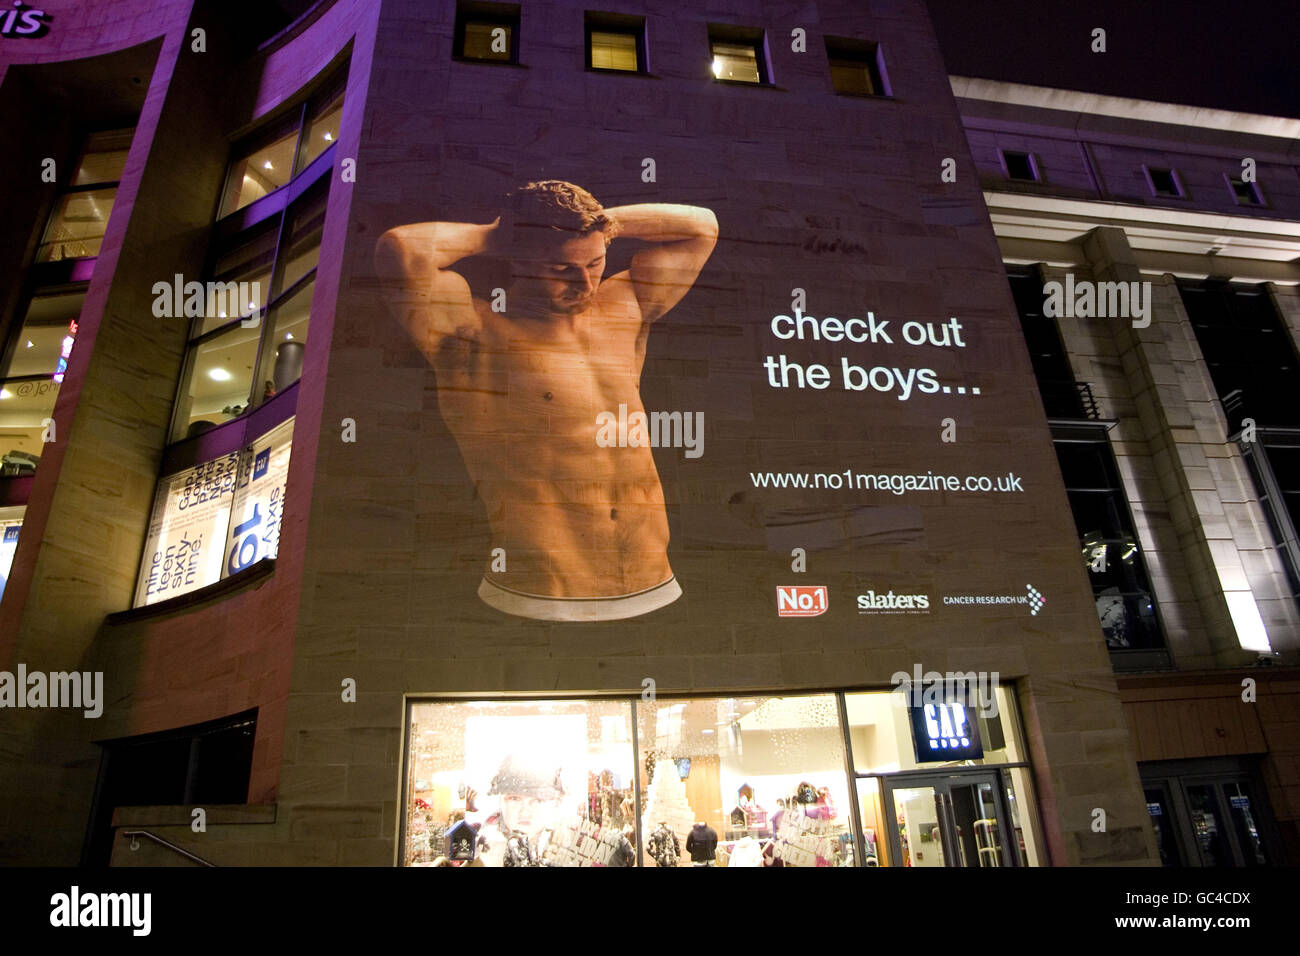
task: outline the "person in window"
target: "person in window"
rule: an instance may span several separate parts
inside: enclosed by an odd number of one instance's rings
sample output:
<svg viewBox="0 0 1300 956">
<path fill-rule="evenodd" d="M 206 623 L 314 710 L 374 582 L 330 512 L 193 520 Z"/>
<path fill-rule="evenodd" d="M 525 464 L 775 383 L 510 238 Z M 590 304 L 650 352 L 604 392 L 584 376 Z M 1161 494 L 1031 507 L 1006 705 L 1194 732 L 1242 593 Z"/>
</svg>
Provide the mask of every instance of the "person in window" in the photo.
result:
<svg viewBox="0 0 1300 956">
<path fill-rule="evenodd" d="M 674 424 L 648 416 L 639 394 L 650 328 L 689 293 L 719 236 L 716 216 L 706 208 L 659 203 L 604 208 L 586 189 L 566 181 L 530 182 L 509 194 L 492 223 L 424 222 L 392 228 L 379 239 L 375 262 L 391 308 L 436 372 L 439 408 L 487 510 L 494 555 L 504 552 L 507 564 L 490 563 L 477 592 L 493 608 L 527 618 L 562 621 L 622 619 L 647 613 L 675 601 L 682 593 L 667 557 L 669 534 L 664 495 L 650 445 Z M 620 236 L 642 241 L 627 270 L 605 277 L 607 249 Z M 468 282 L 476 256 L 500 264 L 499 281 Z M 681 429 L 667 444 L 691 442 L 684 419 L 697 417 L 684 412 Z"/>
</svg>

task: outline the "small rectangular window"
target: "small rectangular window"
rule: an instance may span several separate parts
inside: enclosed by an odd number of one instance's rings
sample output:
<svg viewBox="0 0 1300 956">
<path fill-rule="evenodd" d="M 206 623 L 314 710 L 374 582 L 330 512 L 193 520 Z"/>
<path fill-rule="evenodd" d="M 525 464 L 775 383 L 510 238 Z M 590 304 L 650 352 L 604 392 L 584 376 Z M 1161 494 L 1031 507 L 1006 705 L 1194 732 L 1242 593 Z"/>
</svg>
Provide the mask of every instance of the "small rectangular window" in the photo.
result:
<svg viewBox="0 0 1300 956">
<path fill-rule="evenodd" d="M 771 83 L 764 50 L 762 30 L 723 25 L 710 24 L 708 28 L 712 55 L 712 72 L 715 79 L 724 82 L 763 84 Z"/>
<path fill-rule="evenodd" d="M 825 40 L 833 87 L 838 94 L 863 96 L 888 95 L 880 66 L 878 45 L 873 42 L 827 36 Z"/>
<path fill-rule="evenodd" d="M 1229 180 L 1237 205 L 1247 205 L 1256 206 L 1263 205 L 1263 200 L 1257 183 L 1243 181 L 1239 178 L 1233 178 Z"/>
<path fill-rule="evenodd" d="M 453 54 L 456 58 L 489 62 L 518 63 L 519 5 L 482 2 L 460 2 L 457 8 Z"/>
<path fill-rule="evenodd" d="M 640 73 L 646 73 L 644 18 L 588 11 L 585 15 L 587 58 L 588 69 Z"/>
<path fill-rule="evenodd" d="M 1175 172 L 1171 169 L 1144 167 L 1152 193 L 1156 196 L 1173 197 L 1183 197 L 1183 193 L 1180 182 Z"/>
<path fill-rule="evenodd" d="M 1037 167 L 1031 154 L 1024 152 L 1005 150 L 1000 151 L 1008 178 L 1015 180 L 1036 182 L 1040 180 Z"/>
</svg>

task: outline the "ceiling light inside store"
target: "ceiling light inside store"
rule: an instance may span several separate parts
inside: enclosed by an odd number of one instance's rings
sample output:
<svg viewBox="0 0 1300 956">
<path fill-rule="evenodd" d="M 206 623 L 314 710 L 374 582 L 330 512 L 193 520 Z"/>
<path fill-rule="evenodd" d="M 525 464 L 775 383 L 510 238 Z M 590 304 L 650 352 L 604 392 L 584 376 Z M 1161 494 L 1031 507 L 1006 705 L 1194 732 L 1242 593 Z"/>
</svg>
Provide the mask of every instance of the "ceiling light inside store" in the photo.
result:
<svg viewBox="0 0 1300 956">
<path fill-rule="evenodd" d="M 220 367 L 215 367 L 209 370 L 209 377 L 216 381 L 228 381 L 232 379 L 232 374 L 225 369 Z"/>
</svg>

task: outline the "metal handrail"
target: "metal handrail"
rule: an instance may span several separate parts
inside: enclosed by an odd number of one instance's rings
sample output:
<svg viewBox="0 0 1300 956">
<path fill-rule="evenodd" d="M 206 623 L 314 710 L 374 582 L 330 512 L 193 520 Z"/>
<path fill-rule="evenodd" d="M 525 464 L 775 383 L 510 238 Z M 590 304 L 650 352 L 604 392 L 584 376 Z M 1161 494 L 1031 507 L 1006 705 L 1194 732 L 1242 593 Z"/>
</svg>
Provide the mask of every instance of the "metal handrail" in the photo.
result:
<svg viewBox="0 0 1300 956">
<path fill-rule="evenodd" d="M 123 835 L 132 838 L 131 847 L 132 851 L 138 849 L 136 837 L 143 836 L 203 866 L 216 868 L 216 864 L 211 863 L 168 841 L 156 835 L 144 830 L 123 831 Z"/>
</svg>

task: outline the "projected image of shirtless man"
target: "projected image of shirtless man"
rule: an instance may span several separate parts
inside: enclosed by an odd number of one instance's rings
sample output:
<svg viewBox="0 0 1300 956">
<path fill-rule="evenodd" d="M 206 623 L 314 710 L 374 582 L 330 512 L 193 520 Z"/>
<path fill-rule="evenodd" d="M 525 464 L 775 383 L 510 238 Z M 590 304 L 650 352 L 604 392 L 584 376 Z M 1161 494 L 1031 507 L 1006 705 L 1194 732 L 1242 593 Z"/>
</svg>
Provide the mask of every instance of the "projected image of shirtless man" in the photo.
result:
<svg viewBox="0 0 1300 956">
<path fill-rule="evenodd" d="M 636 204 L 605 209 L 589 192 L 571 183 L 553 180 L 529 183 L 509 194 L 498 218 L 489 224 L 430 222 L 399 226 L 380 237 L 375 258 L 392 309 L 435 370 L 440 410 L 487 510 L 494 549 L 504 549 L 505 572 L 489 560 L 478 594 L 486 603 L 504 612 L 534 619 L 569 621 L 609 620 L 638 616 L 670 603 L 682 594 L 666 555 L 669 533 L 663 492 L 650 446 L 604 447 L 596 441 L 598 414 L 645 412 L 639 390 L 650 326 L 686 296 L 717 242 L 716 216 L 706 208 L 671 204 Z M 506 286 L 473 292 L 455 265 L 477 255 L 510 263 Z M 626 271 L 604 278 L 608 246 L 618 235 L 644 241 Z"/>
</svg>

